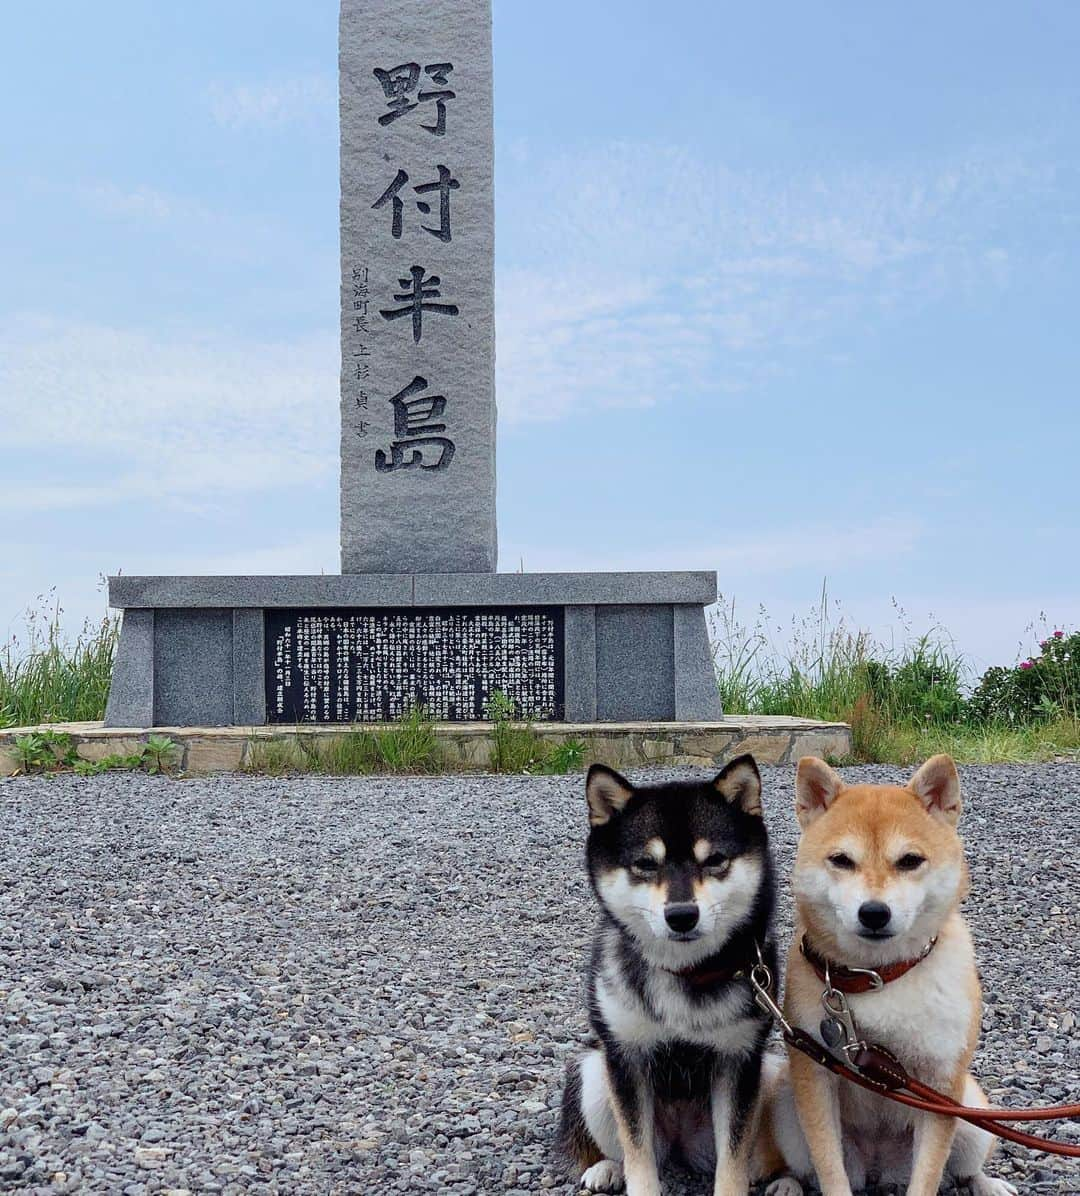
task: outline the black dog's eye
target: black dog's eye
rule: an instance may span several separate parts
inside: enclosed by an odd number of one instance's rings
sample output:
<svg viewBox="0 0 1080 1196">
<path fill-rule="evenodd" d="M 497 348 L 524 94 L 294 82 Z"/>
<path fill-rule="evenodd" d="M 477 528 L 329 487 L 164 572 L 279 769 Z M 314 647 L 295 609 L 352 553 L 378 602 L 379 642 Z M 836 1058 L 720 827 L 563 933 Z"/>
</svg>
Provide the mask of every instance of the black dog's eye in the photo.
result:
<svg viewBox="0 0 1080 1196">
<path fill-rule="evenodd" d="M 898 870 L 905 871 L 913 871 L 919 868 L 925 861 L 926 858 L 916 853 L 907 853 L 896 861 L 895 865 Z"/>
<path fill-rule="evenodd" d="M 659 869 L 659 864 L 653 857 L 642 857 L 634 861 L 633 868 L 641 873 L 656 873 Z"/>
<path fill-rule="evenodd" d="M 838 852 L 829 856 L 828 860 L 833 866 L 843 870 L 853 870 L 856 866 L 854 861 L 846 853 Z"/>
<path fill-rule="evenodd" d="M 715 870 L 725 868 L 729 863 L 728 858 L 721 853 L 713 853 L 704 860 L 702 868 Z"/>
</svg>

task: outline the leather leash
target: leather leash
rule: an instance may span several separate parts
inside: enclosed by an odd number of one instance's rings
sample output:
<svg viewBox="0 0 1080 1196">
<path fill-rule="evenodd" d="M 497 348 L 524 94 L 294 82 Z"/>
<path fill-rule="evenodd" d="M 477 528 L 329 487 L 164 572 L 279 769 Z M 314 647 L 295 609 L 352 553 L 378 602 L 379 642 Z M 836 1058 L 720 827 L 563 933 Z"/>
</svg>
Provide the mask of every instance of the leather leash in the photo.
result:
<svg viewBox="0 0 1080 1196">
<path fill-rule="evenodd" d="M 852 1066 L 843 1062 L 806 1031 L 789 1023 L 772 995 L 773 979 L 771 970 L 760 960 L 750 969 L 749 978 L 756 1004 L 776 1020 L 787 1043 L 832 1073 L 888 1099 L 928 1113 L 962 1119 L 994 1135 L 1030 1148 L 1052 1154 L 1080 1158 L 1080 1146 L 1044 1138 L 1001 1124 L 1005 1121 L 1037 1121 L 1080 1118 L 1080 1104 L 1013 1110 L 964 1106 L 950 1097 L 913 1078 L 891 1052 L 879 1045 L 858 1042 L 849 1055 Z"/>
</svg>

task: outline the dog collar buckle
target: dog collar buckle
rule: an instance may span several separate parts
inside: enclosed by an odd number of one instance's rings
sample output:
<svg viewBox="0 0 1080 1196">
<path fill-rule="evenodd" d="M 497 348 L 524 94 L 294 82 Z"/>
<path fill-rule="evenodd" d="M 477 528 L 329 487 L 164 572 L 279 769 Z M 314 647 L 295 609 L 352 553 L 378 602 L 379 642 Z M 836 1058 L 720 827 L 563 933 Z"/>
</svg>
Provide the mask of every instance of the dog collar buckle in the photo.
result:
<svg viewBox="0 0 1080 1196">
<path fill-rule="evenodd" d="M 848 965 L 846 969 L 849 973 L 866 976 L 869 980 L 872 991 L 879 991 L 884 988 L 885 982 L 881 975 L 875 970 Z"/>
</svg>

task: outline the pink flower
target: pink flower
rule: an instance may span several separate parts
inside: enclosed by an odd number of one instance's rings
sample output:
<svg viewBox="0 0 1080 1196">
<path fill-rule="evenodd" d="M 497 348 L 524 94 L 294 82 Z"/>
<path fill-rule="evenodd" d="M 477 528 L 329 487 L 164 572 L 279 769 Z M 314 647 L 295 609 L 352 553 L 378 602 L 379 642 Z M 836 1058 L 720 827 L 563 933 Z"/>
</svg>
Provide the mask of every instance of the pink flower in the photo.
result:
<svg viewBox="0 0 1080 1196">
<path fill-rule="evenodd" d="M 1033 667 L 1033 663 L 1031 660 L 1027 660 L 1020 663 L 1019 668 L 1022 670 L 1029 670 Z"/>
<path fill-rule="evenodd" d="M 1065 634 L 1063 630 L 1055 630 L 1052 636 L 1056 639 L 1060 639 L 1063 638 Z"/>
<path fill-rule="evenodd" d="M 1040 641 L 1040 645 L 1039 645 L 1041 649 L 1045 649 L 1048 645 L 1049 641 L 1048 640 Z"/>
</svg>

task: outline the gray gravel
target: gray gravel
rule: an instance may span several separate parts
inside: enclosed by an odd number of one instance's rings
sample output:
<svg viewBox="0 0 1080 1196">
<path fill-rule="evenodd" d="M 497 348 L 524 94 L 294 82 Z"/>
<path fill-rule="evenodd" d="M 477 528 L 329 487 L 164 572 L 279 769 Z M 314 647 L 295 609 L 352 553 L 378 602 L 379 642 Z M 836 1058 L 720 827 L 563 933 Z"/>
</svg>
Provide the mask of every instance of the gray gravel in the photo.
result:
<svg viewBox="0 0 1080 1196">
<path fill-rule="evenodd" d="M 593 914 L 580 860 L 585 823 L 581 778 L 276 779 L 236 776 L 187 780 L 115 775 L 0 781 L 0 1191 L 63 1192 L 503 1193 L 576 1193 L 550 1155 L 564 1059 L 583 1035 L 581 973 Z M 1077 1025 L 1080 770 L 1073 766 L 966 768 L 964 772 L 973 890 L 968 906 L 990 997 L 976 1069 L 996 1101 L 1055 1102 L 1080 1096 L 1080 1029 Z M 1026 1192 L 1080 1192 L 1080 1164 L 1005 1148 L 993 1165 Z M 791 768 L 765 769 L 766 805 L 783 871 L 794 847 Z M 667 1192 L 706 1193 L 706 1183 L 674 1176 Z M 861 768 L 848 776 L 895 778 L 893 768 Z"/>
</svg>

